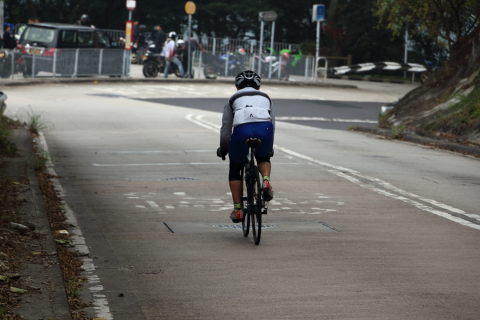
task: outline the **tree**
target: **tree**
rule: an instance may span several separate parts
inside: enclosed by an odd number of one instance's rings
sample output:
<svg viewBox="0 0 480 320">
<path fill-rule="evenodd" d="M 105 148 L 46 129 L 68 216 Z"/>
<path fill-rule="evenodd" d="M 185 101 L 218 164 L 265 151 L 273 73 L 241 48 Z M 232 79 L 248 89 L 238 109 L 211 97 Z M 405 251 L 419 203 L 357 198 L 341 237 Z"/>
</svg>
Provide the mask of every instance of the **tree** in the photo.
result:
<svg viewBox="0 0 480 320">
<path fill-rule="evenodd" d="M 382 19 L 390 30 L 395 34 L 400 34 L 406 26 L 415 34 L 423 34 L 434 40 L 440 39 L 444 40 L 448 49 L 452 48 L 454 44 L 469 35 L 480 23 L 480 1 L 476 0 L 424 0 L 420 1 L 414 0 L 376 0 L 375 5 L 374 13 Z"/>
</svg>

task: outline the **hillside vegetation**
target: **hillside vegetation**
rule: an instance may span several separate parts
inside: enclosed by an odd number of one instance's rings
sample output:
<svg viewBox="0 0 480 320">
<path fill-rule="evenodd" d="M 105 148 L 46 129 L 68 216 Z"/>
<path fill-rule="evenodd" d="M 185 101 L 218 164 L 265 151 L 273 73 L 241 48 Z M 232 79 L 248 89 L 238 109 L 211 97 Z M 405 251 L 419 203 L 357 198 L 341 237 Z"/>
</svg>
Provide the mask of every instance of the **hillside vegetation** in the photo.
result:
<svg viewBox="0 0 480 320">
<path fill-rule="evenodd" d="M 423 85 L 410 92 L 396 103 L 395 108 L 382 119 L 381 126 L 405 130 L 429 137 L 439 137 L 466 143 L 480 147 L 480 28 L 478 27 L 468 37 L 457 43 L 449 60 L 442 69 L 431 75 Z"/>
</svg>

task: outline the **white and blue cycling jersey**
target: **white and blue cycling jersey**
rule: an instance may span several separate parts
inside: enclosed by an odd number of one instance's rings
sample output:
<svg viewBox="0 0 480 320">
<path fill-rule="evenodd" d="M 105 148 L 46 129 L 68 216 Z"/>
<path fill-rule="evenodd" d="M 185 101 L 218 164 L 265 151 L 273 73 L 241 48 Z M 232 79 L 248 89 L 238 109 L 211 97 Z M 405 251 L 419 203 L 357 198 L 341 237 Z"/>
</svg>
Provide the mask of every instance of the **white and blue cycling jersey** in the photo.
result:
<svg viewBox="0 0 480 320">
<path fill-rule="evenodd" d="M 272 103 L 268 95 L 263 92 L 250 87 L 246 87 L 233 94 L 224 108 L 220 138 L 220 147 L 223 153 L 229 153 L 230 160 L 236 162 L 244 162 L 248 152 L 248 147 L 244 141 L 249 138 L 258 138 L 262 140 L 262 144 L 256 148 L 256 155 L 257 159 L 268 160 L 273 150 L 274 126 L 274 117 L 272 109 Z"/>
</svg>

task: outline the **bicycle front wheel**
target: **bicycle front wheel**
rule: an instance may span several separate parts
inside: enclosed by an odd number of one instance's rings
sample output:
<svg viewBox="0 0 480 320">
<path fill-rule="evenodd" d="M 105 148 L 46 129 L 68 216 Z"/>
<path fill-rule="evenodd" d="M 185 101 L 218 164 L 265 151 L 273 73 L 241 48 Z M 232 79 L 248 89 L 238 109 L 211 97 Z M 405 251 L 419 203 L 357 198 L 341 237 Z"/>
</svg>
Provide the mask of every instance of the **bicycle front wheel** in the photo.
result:
<svg viewBox="0 0 480 320">
<path fill-rule="evenodd" d="M 250 223 L 250 215 L 248 210 L 244 210 L 243 215 L 242 224 L 242 228 L 244 237 L 247 237 L 249 233 Z"/>
</svg>

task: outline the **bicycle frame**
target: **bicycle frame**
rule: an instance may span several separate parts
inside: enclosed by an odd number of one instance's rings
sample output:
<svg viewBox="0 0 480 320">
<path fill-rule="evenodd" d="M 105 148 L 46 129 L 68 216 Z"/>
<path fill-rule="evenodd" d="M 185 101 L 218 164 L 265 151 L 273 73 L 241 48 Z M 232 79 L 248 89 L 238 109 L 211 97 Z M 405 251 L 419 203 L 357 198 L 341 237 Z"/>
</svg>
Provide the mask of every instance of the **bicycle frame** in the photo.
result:
<svg viewBox="0 0 480 320">
<path fill-rule="evenodd" d="M 245 165 L 242 171 L 242 184 L 245 183 L 247 193 L 246 197 L 242 197 L 242 201 L 244 205 L 244 217 L 242 221 L 242 227 L 245 238 L 248 236 L 250 225 L 251 224 L 254 243 L 258 245 L 260 241 L 262 222 L 262 215 L 267 213 L 267 207 L 266 203 L 263 199 L 261 192 L 261 180 L 258 167 L 255 162 L 255 147 L 254 144 L 249 145 L 249 151 Z"/>
</svg>

